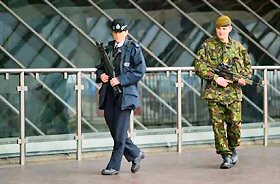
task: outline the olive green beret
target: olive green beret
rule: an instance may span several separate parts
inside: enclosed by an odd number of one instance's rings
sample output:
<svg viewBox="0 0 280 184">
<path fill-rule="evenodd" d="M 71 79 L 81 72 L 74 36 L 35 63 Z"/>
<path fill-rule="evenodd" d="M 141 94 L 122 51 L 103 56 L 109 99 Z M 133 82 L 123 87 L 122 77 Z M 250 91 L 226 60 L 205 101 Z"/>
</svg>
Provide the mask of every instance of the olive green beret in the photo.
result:
<svg viewBox="0 0 280 184">
<path fill-rule="evenodd" d="M 222 27 L 226 27 L 230 25 L 231 25 L 232 22 L 231 21 L 230 17 L 225 15 L 221 15 L 223 16 L 218 17 L 216 21 L 216 26 L 217 28 Z"/>
</svg>

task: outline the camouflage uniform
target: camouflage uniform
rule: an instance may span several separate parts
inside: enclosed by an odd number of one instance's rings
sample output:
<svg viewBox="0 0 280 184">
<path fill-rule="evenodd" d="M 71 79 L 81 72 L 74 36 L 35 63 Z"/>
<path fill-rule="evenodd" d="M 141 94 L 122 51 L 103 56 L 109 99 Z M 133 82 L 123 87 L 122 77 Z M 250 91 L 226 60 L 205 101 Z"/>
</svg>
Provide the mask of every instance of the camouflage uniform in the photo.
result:
<svg viewBox="0 0 280 184">
<path fill-rule="evenodd" d="M 239 42 L 229 38 L 229 43 L 224 43 L 216 37 L 207 39 L 202 45 L 201 49 L 198 52 L 198 56 L 195 63 L 196 74 L 207 81 L 206 87 L 203 96 L 204 99 L 208 101 L 209 112 L 210 112 L 215 139 L 216 153 L 223 155 L 231 155 L 234 148 L 240 145 L 241 127 L 241 121 L 242 123 L 241 112 L 242 90 L 236 81 L 224 88 L 218 85 L 215 81 L 219 76 L 215 74 L 213 69 L 217 67 L 220 62 L 228 64 L 232 64 L 232 68 L 233 72 L 240 74 L 246 77 L 251 77 L 252 70 L 249 56 L 245 48 Z M 226 131 L 224 127 L 224 123 L 228 124 L 227 125 Z"/>
</svg>

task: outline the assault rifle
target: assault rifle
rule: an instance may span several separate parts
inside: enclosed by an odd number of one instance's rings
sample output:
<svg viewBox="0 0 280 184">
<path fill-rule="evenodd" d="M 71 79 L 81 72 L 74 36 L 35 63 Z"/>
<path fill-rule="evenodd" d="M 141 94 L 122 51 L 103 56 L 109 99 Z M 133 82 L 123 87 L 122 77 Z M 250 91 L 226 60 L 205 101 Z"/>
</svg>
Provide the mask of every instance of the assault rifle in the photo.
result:
<svg viewBox="0 0 280 184">
<path fill-rule="evenodd" d="M 105 72 L 109 77 L 111 79 L 115 77 L 116 77 L 115 74 L 114 66 L 113 65 L 111 60 L 110 62 L 110 59 L 106 51 L 104 45 L 103 47 L 103 43 L 100 43 L 96 41 L 97 42 L 95 42 L 98 48 L 98 49 L 102 56 L 102 61 L 101 66 L 103 66 L 105 70 Z M 121 90 L 119 85 L 113 87 L 114 91 L 114 94 L 115 96 L 123 92 L 121 91 L 123 90 Z"/>
<path fill-rule="evenodd" d="M 262 84 L 251 79 L 241 75 L 242 74 L 237 73 L 232 70 L 232 65 L 227 64 L 223 63 L 220 63 L 219 66 L 214 69 L 214 72 L 221 77 L 222 77 L 229 80 L 233 81 L 237 81 L 241 78 L 243 78 L 245 80 L 246 84 L 253 85 L 253 84 L 261 86 Z"/>
</svg>

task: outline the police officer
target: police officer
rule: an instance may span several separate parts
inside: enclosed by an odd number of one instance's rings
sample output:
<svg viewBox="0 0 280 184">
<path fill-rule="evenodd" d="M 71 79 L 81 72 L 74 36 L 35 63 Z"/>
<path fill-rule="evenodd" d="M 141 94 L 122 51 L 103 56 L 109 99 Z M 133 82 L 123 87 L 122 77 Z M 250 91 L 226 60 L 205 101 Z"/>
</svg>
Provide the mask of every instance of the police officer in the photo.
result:
<svg viewBox="0 0 280 184">
<path fill-rule="evenodd" d="M 97 67 L 97 82 L 102 82 L 102 86 L 100 90 L 99 107 L 100 109 L 104 109 L 104 115 L 106 123 L 108 126 L 112 137 L 114 141 L 113 149 L 110 160 L 106 168 L 102 170 L 101 175 L 114 175 L 119 173 L 122 157 L 124 155 L 128 162 L 132 162 L 131 171 L 133 173 L 137 172 L 140 168 L 140 163 L 143 158 L 144 160 L 144 154 L 130 139 L 127 134 L 130 122 L 130 115 L 131 111 L 140 105 L 139 95 L 137 86 L 137 82 L 141 80 L 146 71 L 146 66 L 140 45 L 132 40 L 127 39 L 128 31 L 128 26 L 124 19 L 120 18 L 112 20 L 111 27 L 114 41 L 109 42 L 107 48 L 107 52 L 111 59 L 115 71 L 116 77 L 110 78 L 102 64 Z M 116 92 L 115 87 L 121 89 Z"/>
<path fill-rule="evenodd" d="M 252 72 L 251 67 L 251 62 L 247 52 L 240 42 L 232 39 L 229 35 L 232 30 L 232 22 L 229 16 L 222 15 L 216 19 L 216 37 L 207 39 L 202 45 L 201 49 L 198 51 L 195 66 L 196 74 L 207 81 L 206 87 L 203 96 L 208 102 L 208 106 L 211 118 L 215 139 L 215 143 L 216 153 L 221 155 L 223 159 L 223 162 L 220 166 L 221 169 L 229 169 L 237 162 L 238 158 L 236 147 L 240 145 L 241 127 L 242 120 L 241 116 L 242 86 L 246 85 L 245 77 L 251 77 Z M 229 80 L 216 74 L 213 70 L 221 63 L 228 64 L 233 71 L 244 77 L 235 81 Z M 226 128 L 225 130 L 224 123 L 226 123 Z"/>
</svg>

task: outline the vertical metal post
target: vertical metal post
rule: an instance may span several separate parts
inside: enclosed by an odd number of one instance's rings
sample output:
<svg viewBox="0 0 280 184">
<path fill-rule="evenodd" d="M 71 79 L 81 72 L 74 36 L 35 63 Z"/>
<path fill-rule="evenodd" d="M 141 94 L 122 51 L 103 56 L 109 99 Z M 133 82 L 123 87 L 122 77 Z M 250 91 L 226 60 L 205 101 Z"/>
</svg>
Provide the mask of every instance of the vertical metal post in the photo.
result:
<svg viewBox="0 0 280 184">
<path fill-rule="evenodd" d="M 133 120 L 134 116 L 134 112 L 132 109 L 130 117 L 130 128 L 129 129 L 130 137 L 133 141 L 135 137 L 135 136 L 134 132 L 135 134 L 134 129 L 134 121 Z"/>
<path fill-rule="evenodd" d="M 17 141 L 17 142 L 20 146 L 20 161 L 19 159 L 20 165 L 25 165 L 25 161 L 26 145 L 27 141 L 25 137 L 25 91 L 27 91 L 27 86 L 24 85 L 25 82 L 24 77 L 24 72 L 21 72 L 19 78 L 19 85 L 16 90 L 20 92 L 20 137 Z"/>
<path fill-rule="evenodd" d="M 79 71 L 76 76 L 76 81 L 75 90 L 77 91 L 76 94 L 76 98 L 77 98 L 76 102 L 77 108 L 76 107 L 77 117 L 77 136 L 76 134 L 75 138 L 77 142 L 77 147 L 76 158 L 77 160 L 81 160 L 82 158 L 82 154 L 81 156 L 82 150 L 82 138 L 83 140 L 81 124 L 82 116 L 81 114 L 82 110 L 82 105 L 81 107 L 82 102 L 81 95 L 82 95 L 82 91 L 84 88 L 84 87 L 81 83 L 82 78 L 81 75 L 81 71 Z"/>
<path fill-rule="evenodd" d="M 264 69 L 264 83 L 263 81 L 264 85 L 264 105 L 263 110 L 264 114 L 263 121 L 264 121 L 263 126 L 264 134 L 264 138 L 263 142 L 264 146 L 267 146 L 268 144 L 268 127 L 269 129 L 268 122 L 268 78 L 267 69 Z"/>
<path fill-rule="evenodd" d="M 177 85 L 176 83 L 177 91 L 177 128 L 176 132 L 177 136 L 177 150 L 180 154 L 182 151 L 182 102 L 181 104 L 182 98 L 182 81 L 181 83 L 182 77 L 181 70 L 178 70 L 177 77 Z"/>
</svg>

